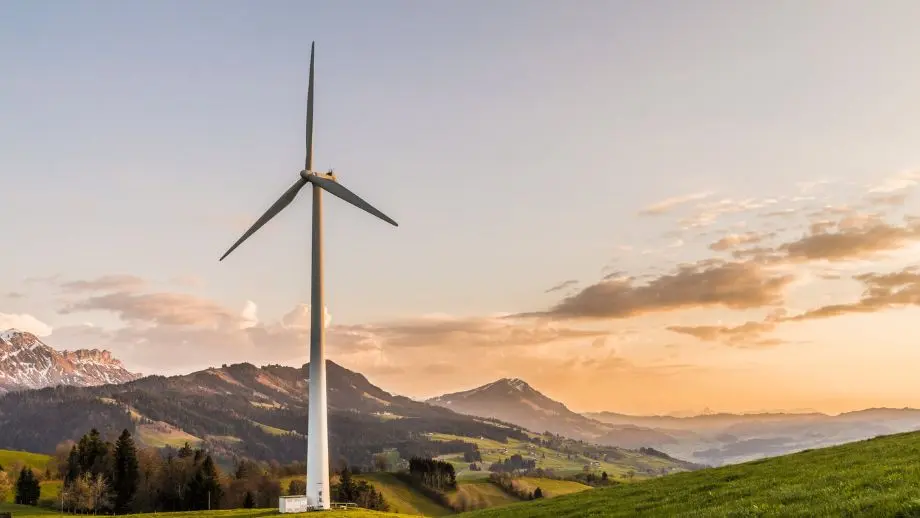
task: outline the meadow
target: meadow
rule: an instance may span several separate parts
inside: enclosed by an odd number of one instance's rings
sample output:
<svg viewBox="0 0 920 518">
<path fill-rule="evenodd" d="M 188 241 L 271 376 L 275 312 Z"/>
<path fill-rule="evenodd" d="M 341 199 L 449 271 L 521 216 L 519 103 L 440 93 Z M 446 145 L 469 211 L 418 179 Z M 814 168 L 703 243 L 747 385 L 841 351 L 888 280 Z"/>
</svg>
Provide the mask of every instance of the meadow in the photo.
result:
<svg viewBox="0 0 920 518">
<path fill-rule="evenodd" d="M 537 467 L 546 470 L 552 470 L 557 476 L 570 476 L 582 472 L 585 464 L 589 464 L 593 460 L 579 455 L 574 455 L 570 458 L 564 453 L 528 442 L 512 439 L 505 443 L 488 439 L 480 439 L 444 434 L 429 434 L 432 440 L 446 441 L 459 440 L 477 445 L 481 454 L 485 468 L 490 464 L 517 454 L 536 459 Z M 629 450 L 621 450 L 623 457 L 613 462 L 601 461 L 591 470 L 598 474 L 606 471 L 611 478 L 624 480 L 629 479 L 641 480 L 649 477 L 638 472 L 640 467 L 659 469 L 671 466 L 666 460 L 643 455 Z M 468 463 L 464 461 L 462 455 L 452 454 L 438 457 L 439 459 L 452 463 L 457 471 L 458 480 L 483 479 L 489 476 L 489 471 L 471 471 Z M 634 473 L 631 477 L 630 472 Z"/>
</svg>

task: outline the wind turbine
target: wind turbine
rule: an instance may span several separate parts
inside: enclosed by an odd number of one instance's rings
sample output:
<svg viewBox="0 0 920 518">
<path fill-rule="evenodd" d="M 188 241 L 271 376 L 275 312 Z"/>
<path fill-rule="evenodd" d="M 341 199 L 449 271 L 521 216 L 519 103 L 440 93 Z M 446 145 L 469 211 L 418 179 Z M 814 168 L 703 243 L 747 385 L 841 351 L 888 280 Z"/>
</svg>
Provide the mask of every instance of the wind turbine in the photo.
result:
<svg viewBox="0 0 920 518">
<path fill-rule="evenodd" d="M 306 156 L 304 169 L 299 172 L 299 178 L 242 236 L 219 260 L 224 259 L 244 241 L 290 204 L 305 185 L 312 184 L 312 255 L 309 408 L 307 467 L 307 502 L 309 506 L 330 509 L 326 371 L 324 341 L 323 262 L 322 213 L 322 192 L 325 191 L 397 227 L 396 222 L 339 183 L 332 171 L 321 173 L 313 170 L 313 135 L 314 69 L 315 41 L 311 46 L 306 125 Z"/>
</svg>

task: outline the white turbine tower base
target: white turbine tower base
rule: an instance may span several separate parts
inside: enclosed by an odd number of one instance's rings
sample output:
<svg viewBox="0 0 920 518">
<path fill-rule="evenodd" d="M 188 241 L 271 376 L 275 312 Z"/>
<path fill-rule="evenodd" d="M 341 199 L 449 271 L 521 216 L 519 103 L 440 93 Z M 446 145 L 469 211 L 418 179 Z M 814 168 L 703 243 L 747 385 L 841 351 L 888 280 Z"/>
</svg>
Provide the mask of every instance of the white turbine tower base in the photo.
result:
<svg viewBox="0 0 920 518">
<path fill-rule="evenodd" d="M 312 184 L 312 240 L 311 315 L 308 420 L 307 481 L 306 498 L 282 498 L 279 504 L 280 512 L 300 512 L 310 509 L 330 509 L 330 503 L 326 370 L 324 339 L 323 262 L 322 217 L 322 194 L 323 190 L 397 227 L 396 222 L 340 184 L 332 173 L 318 173 L 313 170 L 313 122 L 315 41 L 311 46 L 306 128 L 306 156 L 304 169 L 300 171 L 298 181 L 280 197 L 243 235 L 220 259 L 224 259 L 243 242 L 289 205 L 306 184 Z"/>
</svg>

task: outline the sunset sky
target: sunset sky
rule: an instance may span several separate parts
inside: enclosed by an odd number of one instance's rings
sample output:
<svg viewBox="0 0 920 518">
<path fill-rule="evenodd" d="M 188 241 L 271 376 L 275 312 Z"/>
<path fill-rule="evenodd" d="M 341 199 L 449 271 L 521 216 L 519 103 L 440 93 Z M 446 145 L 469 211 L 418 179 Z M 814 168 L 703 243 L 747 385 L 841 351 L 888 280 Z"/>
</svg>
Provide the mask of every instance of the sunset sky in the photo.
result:
<svg viewBox="0 0 920 518">
<path fill-rule="evenodd" d="M 578 411 L 645 413 L 814 409 L 835 412 L 873 406 L 920 407 L 918 321 L 920 310 L 920 163 L 919 3 L 912 1 L 641 2 L 508 0 L 503 2 L 157 2 L 7 3 L 0 18 L 0 217 L 4 249 L 0 257 L 0 326 L 31 330 L 56 349 L 105 348 L 140 372 L 175 374 L 232 362 L 302 364 L 308 358 L 309 192 L 223 262 L 216 259 L 294 180 L 303 162 L 303 129 L 310 41 L 317 41 L 316 167 L 333 168 L 341 181 L 401 224 L 395 229 L 333 198 L 325 204 L 329 355 L 388 391 L 420 398 L 465 389 L 504 377 L 519 377 Z"/>
</svg>

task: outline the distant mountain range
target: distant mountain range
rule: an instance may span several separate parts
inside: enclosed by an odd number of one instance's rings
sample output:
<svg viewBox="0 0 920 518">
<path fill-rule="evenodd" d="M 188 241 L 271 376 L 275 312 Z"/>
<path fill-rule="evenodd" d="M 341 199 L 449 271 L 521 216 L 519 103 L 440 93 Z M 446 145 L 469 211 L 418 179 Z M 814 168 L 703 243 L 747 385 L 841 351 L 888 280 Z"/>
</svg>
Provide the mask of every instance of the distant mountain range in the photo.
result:
<svg viewBox="0 0 920 518">
<path fill-rule="evenodd" d="M 0 332 L 0 394 L 15 390 L 34 389 L 59 385 L 91 386 L 132 381 L 141 376 L 125 369 L 121 362 L 113 357 L 109 351 L 93 349 L 84 349 L 73 351 L 58 351 L 47 345 L 33 334 L 13 329 Z"/>
<path fill-rule="evenodd" d="M 832 416 L 821 413 L 773 413 L 739 414 L 715 413 L 689 417 L 659 416 L 636 416 L 607 412 L 579 414 L 570 410 L 563 404 L 547 397 L 520 379 L 502 379 L 471 390 L 443 395 L 429 400 L 433 404 L 467 414 L 503 420 L 536 431 L 547 431 L 600 444 L 614 445 L 629 448 L 652 447 L 680 459 L 711 465 L 734 463 L 819 447 L 835 445 L 877 436 L 920 429 L 920 409 L 869 409 Z"/>
</svg>

